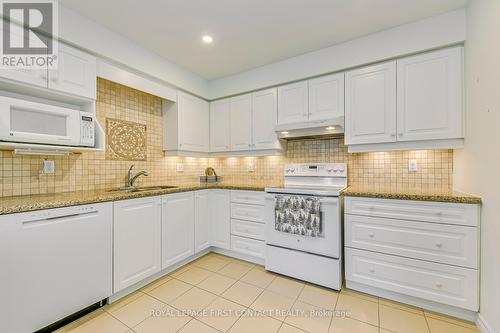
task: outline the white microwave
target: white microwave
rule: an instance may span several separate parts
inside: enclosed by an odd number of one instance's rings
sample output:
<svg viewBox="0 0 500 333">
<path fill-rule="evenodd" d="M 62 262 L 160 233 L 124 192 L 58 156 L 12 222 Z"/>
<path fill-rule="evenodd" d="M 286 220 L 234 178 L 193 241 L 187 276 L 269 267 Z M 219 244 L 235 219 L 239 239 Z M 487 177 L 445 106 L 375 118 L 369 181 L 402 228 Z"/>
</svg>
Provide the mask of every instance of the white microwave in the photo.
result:
<svg viewBox="0 0 500 333">
<path fill-rule="evenodd" d="M 0 141 L 40 144 L 94 147 L 95 143 L 95 114 L 73 109 L 13 98 L 0 96 Z"/>
</svg>

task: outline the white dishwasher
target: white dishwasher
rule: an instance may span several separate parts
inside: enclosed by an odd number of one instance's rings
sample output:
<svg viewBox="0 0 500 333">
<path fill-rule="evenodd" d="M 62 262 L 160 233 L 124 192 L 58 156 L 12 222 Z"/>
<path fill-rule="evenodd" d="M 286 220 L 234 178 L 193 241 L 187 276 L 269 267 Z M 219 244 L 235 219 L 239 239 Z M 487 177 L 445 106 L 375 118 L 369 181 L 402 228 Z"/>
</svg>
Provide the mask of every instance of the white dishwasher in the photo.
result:
<svg viewBox="0 0 500 333">
<path fill-rule="evenodd" d="M 34 332 L 102 300 L 110 296 L 112 292 L 112 203 L 95 204 L 52 209 L 0 216 L 0 332 L 19 333 Z"/>
</svg>

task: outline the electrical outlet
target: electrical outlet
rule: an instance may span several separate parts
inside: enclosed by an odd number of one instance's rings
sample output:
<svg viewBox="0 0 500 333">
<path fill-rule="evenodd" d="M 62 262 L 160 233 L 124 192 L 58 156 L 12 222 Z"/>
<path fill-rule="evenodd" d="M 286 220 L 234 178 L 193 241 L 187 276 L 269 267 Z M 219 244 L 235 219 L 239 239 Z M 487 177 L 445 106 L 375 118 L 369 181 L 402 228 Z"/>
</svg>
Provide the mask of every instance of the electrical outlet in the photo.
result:
<svg viewBox="0 0 500 333">
<path fill-rule="evenodd" d="M 55 174 L 55 164 L 54 160 L 43 160 L 43 168 L 42 173 L 45 174 Z"/>
<path fill-rule="evenodd" d="M 416 172 L 418 171 L 418 167 L 417 160 L 409 160 L 408 168 L 409 172 Z"/>
<path fill-rule="evenodd" d="M 247 166 L 247 171 L 251 173 L 254 172 L 255 172 L 255 163 L 251 162 L 253 163 L 249 163 Z"/>
<path fill-rule="evenodd" d="M 176 172 L 184 172 L 184 164 L 182 163 L 177 163 L 176 166 Z"/>
</svg>

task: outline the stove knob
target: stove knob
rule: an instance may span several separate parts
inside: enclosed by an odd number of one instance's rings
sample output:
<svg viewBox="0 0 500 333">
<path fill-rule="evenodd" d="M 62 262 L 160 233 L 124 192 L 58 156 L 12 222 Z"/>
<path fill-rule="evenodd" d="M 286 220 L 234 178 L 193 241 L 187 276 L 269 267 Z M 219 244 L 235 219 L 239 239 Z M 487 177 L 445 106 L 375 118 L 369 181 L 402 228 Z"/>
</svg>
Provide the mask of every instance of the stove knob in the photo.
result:
<svg viewBox="0 0 500 333">
<path fill-rule="evenodd" d="M 345 170 L 345 167 L 344 166 L 340 166 L 340 169 L 339 169 L 342 174 Z"/>
<path fill-rule="evenodd" d="M 327 171 L 329 172 L 327 173 L 331 173 L 333 170 L 329 168 Z"/>
<path fill-rule="evenodd" d="M 338 167 L 335 166 L 334 168 L 334 172 L 337 173 L 339 171 Z"/>
</svg>

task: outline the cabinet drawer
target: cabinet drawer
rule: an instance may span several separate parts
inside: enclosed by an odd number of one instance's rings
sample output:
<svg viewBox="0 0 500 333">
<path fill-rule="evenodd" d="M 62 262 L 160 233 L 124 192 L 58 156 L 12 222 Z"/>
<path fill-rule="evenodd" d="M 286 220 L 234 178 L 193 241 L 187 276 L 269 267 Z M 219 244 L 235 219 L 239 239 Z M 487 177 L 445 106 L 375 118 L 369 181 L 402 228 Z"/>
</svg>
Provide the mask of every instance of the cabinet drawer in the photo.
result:
<svg viewBox="0 0 500 333">
<path fill-rule="evenodd" d="M 442 224 L 372 217 L 346 214 L 345 219 L 345 246 L 384 253 L 437 262 L 471 268 L 477 268 L 478 262 L 478 228 L 473 227 L 449 225 Z"/>
<path fill-rule="evenodd" d="M 477 226 L 479 217 L 479 205 L 467 204 L 447 203 L 420 201 L 381 199 L 355 197 L 345 197 L 345 213 L 350 214 L 394 218 L 399 219 L 421 221 L 460 225 Z"/>
<path fill-rule="evenodd" d="M 231 202 L 237 203 L 241 203 L 257 205 L 264 205 L 264 200 L 265 202 L 264 196 L 264 192 L 254 191 L 231 191 Z"/>
<path fill-rule="evenodd" d="M 235 219 L 231 219 L 231 233 L 238 236 L 247 237 L 264 241 L 265 239 L 265 224 L 248 221 L 239 220 Z"/>
<path fill-rule="evenodd" d="M 255 257 L 264 258 L 265 250 L 265 242 L 257 240 L 235 236 L 231 236 L 231 249 L 235 251 L 249 255 Z"/>
<path fill-rule="evenodd" d="M 474 311 L 478 311 L 478 270 L 469 269 L 434 263 L 354 249 L 345 248 L 346 262 L 346 280 L 363 284 L 395 292 Z"/>
<path fill-rule="evenodd" d="M 252 221 L 264 223 L 264 206 L 250 205 L 246 204 L 232 203 L 231 206 L 231 217 L 236 219 Z"/>
</svg>

